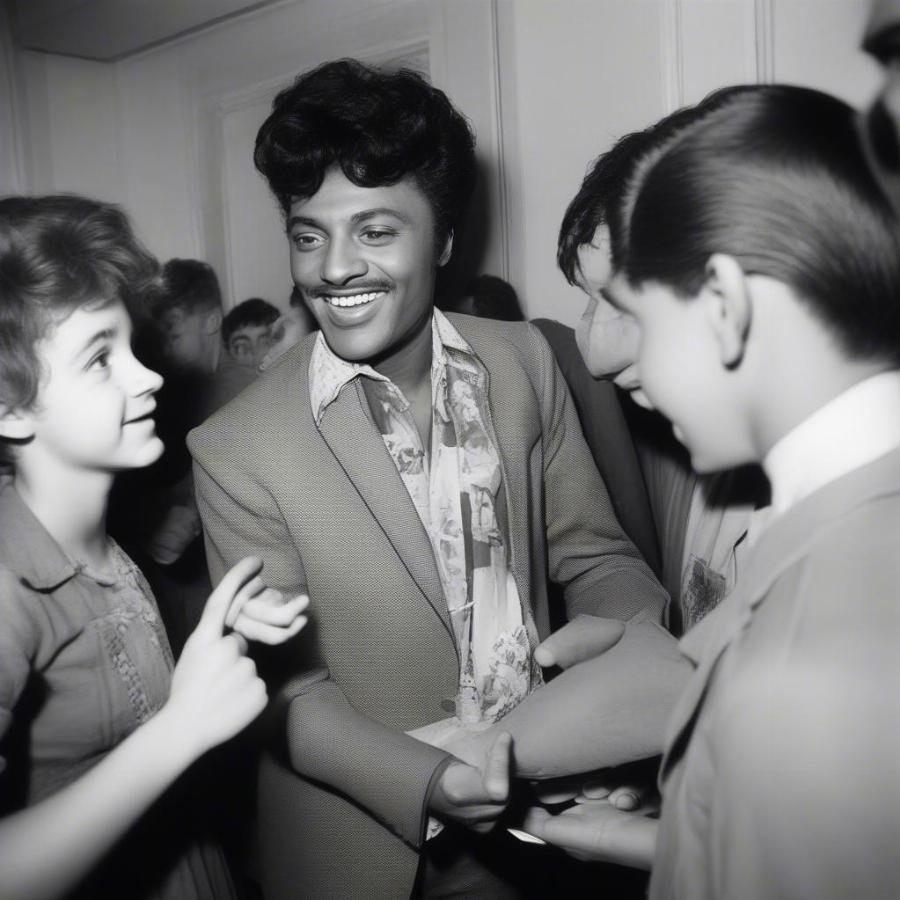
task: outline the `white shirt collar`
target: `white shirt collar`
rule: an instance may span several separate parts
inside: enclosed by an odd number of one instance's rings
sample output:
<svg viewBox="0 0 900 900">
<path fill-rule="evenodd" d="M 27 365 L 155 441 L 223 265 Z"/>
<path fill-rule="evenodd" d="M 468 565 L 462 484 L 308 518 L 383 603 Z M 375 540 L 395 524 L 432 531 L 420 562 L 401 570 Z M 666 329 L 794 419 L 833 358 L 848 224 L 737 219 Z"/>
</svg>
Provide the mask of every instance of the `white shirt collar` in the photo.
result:
<svg viewBox="0 0 900 900">
<path fill-rule="evenodd" d="M 772 514 L 779 515 L 824 485 L 870 462 L 900 446 L 900 370 L 892 370 L 865 379 L 843 392 L 819 409 L 789 432 L 774 445 L 764 459 L 763 466 L 772 486 Z"/>
<path fill-rule="evenodd" d="M 345 386 L 359 376 L 363 376 L 390 383 L 388 379 L 377 372 L 368 365 L 351 362 L 339 357 L 328 347 L 321 330 L 316 340 L 309 366 L 309 388 L 311 404 L 317 425 L 321 420 L 324 411 L 337 397 Z M 442 366 L 447 349 L 455 350 L 474 361 L 478 359 L 470 346 L 442 312 L 435 307 L 432 318 L 433 354 L 432 378 L 436 368 Z"/>
</svg>

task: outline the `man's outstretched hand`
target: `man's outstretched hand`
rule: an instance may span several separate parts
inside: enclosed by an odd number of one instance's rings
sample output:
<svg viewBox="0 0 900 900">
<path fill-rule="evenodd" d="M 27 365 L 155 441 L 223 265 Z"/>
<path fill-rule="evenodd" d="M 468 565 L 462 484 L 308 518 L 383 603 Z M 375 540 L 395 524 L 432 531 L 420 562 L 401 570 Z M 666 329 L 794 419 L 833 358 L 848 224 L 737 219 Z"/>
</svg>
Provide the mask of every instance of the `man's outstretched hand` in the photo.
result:
<svg viewBox="0 0 900 900">
<path fill-rule="evenodd" d="M 508 733 L 500 732 L 489 746 L 482 762 L 476 766 L 456 759 L 448 765 L 432 793 L 429 809 L 432 815 L 445 822 L 455 822 L 466 826 L 479 833 L 485 833 L 491 830 L 504 811 L 509 800 L 512 739 Z"/>
<path fill-rule="evenodd" d="M 528 833 L 560 848 L 579 860 L 612 863 L 647 870 L 651 867 L 654 854 L 658 827 L 658 821 L 646 815 L 653 810 L 625 811 L 619 809 L 607 799 L 585 801 L 554 815 L 542 807 L 534 807 L 529 811 L 521 828 Z"/>
</svg>

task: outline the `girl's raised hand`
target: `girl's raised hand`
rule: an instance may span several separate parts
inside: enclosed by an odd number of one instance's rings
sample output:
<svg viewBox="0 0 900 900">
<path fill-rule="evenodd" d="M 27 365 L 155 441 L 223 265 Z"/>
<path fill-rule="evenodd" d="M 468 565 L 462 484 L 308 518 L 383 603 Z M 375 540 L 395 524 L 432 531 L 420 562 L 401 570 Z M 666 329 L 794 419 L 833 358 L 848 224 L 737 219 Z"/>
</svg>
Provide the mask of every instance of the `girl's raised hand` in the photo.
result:
<svg viewBox="0 0 900 900">
<path fill-rule="evenodd" d="M 258 558 L 247 557 L 235 565 L 225 576 L 209 598 L 199 623 L 187 641 L 173 675 L 170 696 L 157 717 L 165 722 L 172 741 L 184 752 L 188 761 L 195 759 L 211 748 L 234 736 L 250 723 L 265 707 L 267 701 L 266 686 L 258 676 L 254 662 L 246 656 L 247 641 L 238 633 L 225 633 L 230 612 L 257 592 L 254 583 L 263 564 Z"/>
</svg>

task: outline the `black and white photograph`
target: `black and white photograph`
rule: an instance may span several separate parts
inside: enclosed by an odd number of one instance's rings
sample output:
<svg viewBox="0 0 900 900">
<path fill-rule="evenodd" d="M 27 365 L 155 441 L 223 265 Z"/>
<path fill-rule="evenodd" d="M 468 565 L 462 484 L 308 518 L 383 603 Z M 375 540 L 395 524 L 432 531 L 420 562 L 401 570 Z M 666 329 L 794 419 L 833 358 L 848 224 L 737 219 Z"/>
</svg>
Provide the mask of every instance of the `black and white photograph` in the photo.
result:
<svg viewBox="0 0 900 900">
<path fill-rule="evenodd" d="M 0 900 L 900 900 L 900 0 L 0 0 Z"/>
</svg>

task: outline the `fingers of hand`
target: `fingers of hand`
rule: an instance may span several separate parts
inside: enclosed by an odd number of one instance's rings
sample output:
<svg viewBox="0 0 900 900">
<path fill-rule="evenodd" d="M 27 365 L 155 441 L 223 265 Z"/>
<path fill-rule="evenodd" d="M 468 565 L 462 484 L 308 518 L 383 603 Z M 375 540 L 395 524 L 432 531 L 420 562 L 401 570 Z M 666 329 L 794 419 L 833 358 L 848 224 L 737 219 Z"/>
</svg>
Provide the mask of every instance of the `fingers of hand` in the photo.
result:
<svg viewBox="0 0 900 900">
<path fill-rule="evenodd" d="M 267 699 L 265 684 L 257 675 L 255 663 L 246 656 L 247 642 L 241 635 L 233 633 L 211 641 L 205 640 L 187 644 L 173 676 L 170 704 L 173 711 L 178 710 L 179 731 L 193 735 L 201 752 L 231 737 L 252 721 L 265 707 Z"/>
<path fill-rule="evenodd" d="M 245 582 L 235 594 L 229 606 L 225 620 L 225 625 L 231 627 L 248 602 L 262 594 L 264 591 L 269 590 L 264 583 L 260 576 L 256 574 Z"/>
<path fill-rule="evenodd" d="M 608 798 L 613 789 L 611 788 L 606 780 L 588 780 L 582 785 L 580 798 L 578 798 L 579 802 L 583 800 L 595 800 Z"/>
<path fill-rule="evenodd" d="M 630 811 L 638 809 L 642 804 L 644 798 L 647 792 L 647 788 L 635 786 L 624 785 L 615 789 L 609 796 L 610 803 L 620 810 Z"/>
<path fill-rule="evenodd" d="M 483 779 L 485 792 L 490 799 L 499 802 L 506 802 L 509 794 L 509 774 L 512 746 L 512 738 L 510 734 L 505 732 L 500 732 L 494 740 L 488 752 Z"/>
<path fill-rule="evenodd" d="M 258 675 L 254 661 L 245 655 L 246 641 L 241 635 L 232 634 L 222 639 L 222 650 L 223 658 L 217 677 L 211 681 L 209 693 L 210 709 L 218 703 L 240 707 L 242 699 L 244 709 L 258 713 L 262 707 L 259 703 L 265 704 L 266 692 L 265 684 Z"/>
<path fill-rule="evenodd" d="M 540 808 L 533 808 L 526 816 L 523 825 L 525 831 L 548 842 L 561 847 L 572 853 L 588 853 L 595 851 L 602 829 L 592 817 L 582 814 L 583 807 L 573 807 L 555 816 Z"/>
<path fill-rule="evenodd" d="M 239 611 L 241 617 L 250 618 L 265 624 L 280 627 L 287 627 L 308 607 L 308 597 L 304 595 L 299 595 L 288 600 L 284 599 L 283 595 L 278 591 L 264 586 L 255 596 L 246 600 Z M 233 620 L 237 621 L 238 615 Z"/>
<path fill-rule="evenodd" d="M 257 674 L 255 663 L 248 657 L 241 657 L 233 662 L 227 671 L 223 673 L 221 681 L 221 689 L 219 693 L 223 695 L 229 695 L 250 688 L 255 691 L 261 688 L 265 691 L 265 685 Z"/>
<path fill-rule="evenodd" d="M 233 632 L 228 635 L 222 637 L 221 641 L 228 649 L 232 659 L 237 659 L 241 657 L 245 657 L 248 649 L 248 641 L 243 635 Z M 252 660 L 246 660 L 252 664 Z"/>
<path fill-rule="evenodd" d="M 460 762 L 450 764 L 444 772 L 441 781 L 441 787 L 446 800 L 455 807 L 462 807 L 489 799 L 485 796 L 480 771 L 476 768 L 465 763 Z"/>
<path fill-rule="evenodd" d="M 489 792 L 486 783 L 486 774 L 479 769 L 462 762 L 455 762 L 447 767 L 442 778 L 441 785 L 446 800 L 454 807 L 459 808 L 467 807 L 475 815 L 480 808 L 489 809 L 497 808 L 501 809 L 505 806 L 506 796 L 497 798 Z"/>
<path fill-rule="evenodd" d="M 262 568 L 262 560 L 257 557 L 245 557 L 228 571 L 208 599 L 199 623 L 195 631 L 206 635 L 217 636 L 221 635 L 233 603 L 240 593 L 242 588 L 256 576 Z"/>
<path fill-rule="evenodd" d="M 528 833 L 540 838 L 544 839 L 543 830 L 547 822 L 553 818 L 552 814 L 543 807 L 537 806 L 529 809 L 520 828 Z"/>
<path fill-rule="evenodd" d="M 191 676 L 193 680 L 201 673 L 213 673 L 226 669 L 236 660 L 246 654 L 248 646 L 247 641 L 242 635 L 235 633 L 214 636 L 202 630 L 202 625 L 198 625 L 186 642 L 176 668 L 176 674 L 189 671 L 195 674 Z"/>
<path fill-rule="evenodd" d="M 535 657 L 542 666 L 555 665 L 566 668 L 607 651 L 620 640 L 625 630 L 625 624 L 617 620 L 584 615 L 580 615 L 554 633 L 538 646 L 535 652 Z"/>
<path fill-rule="evenodd" d="M 580 779 L 574 778 L 556 778 L 546 781 L 532 782 L 532 789 L 535 797 L 540 803 L 552 805 L 575 800 L 581 793 L 583 789 Z"/>
<path fill-rule="evenodd" d="M 267 624 L 241 614 L 234 625 L 235 632 L 239 633 L 247 639 L 272 646 L 284 643 L 302 630 L 309 619 L 305 616 L 297 616 L 290 624 L 285 627 Z"/>
<path fill-rule="evenodd" d="M 541 806 L 533 806 L 527 813 L 522 824 L 522 830 L 544 841 L 553 843 L 552 833 L 556 817 Z"/>
<path fill-rule="evenodd" d="M 609 803 L 619 810 L 632 811 L 640 808 L 650 791 L 649 786 L 635 785 L 622 785 L 612 788 L 601 782 L 587 782 L 583 786 L 580 796 L 576 798 L 576 803 L 583 803 L 603 799 L 607 799 Z"/>
<path fill-rule="evenodd" d="M 210 709 L 210 713 L 214 715 L 213 722 L 212 744 L 228 739 L 238 733 L 258 716 L 265 707 L 268 699 L 264 683 L 257 677 L 249 677 L 246 672 L 234 683 L 229 683 L 227 696 L 220 695 L 225 702 L 219 710 Z"/>
</svg>

